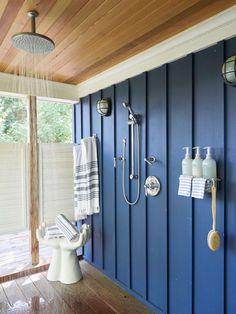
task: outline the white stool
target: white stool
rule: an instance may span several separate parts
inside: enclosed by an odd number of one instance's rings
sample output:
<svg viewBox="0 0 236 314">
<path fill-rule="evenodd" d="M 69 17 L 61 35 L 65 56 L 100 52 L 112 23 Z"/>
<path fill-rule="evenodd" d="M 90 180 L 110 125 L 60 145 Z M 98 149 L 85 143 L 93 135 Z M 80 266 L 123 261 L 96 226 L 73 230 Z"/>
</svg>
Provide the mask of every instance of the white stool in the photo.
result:
<svg viewBox="0 0 236 314">
<path fill-rule="evenodd" d="M 36 234 L 38 241 L 45 245 L 52 247 L 52 259 L 48 270 L 47 277 L 48 281 L 59 281 L 65 284 L 71 284 L 79 281 L 82 277 L 79 261 L 76 252 L 76 250 L 81 247 L 90 239 L 91 235 L 91 230 L 89 225 L 83 224 L 80 229 L 77 241 L 70 241 L 65 238 L 44 239 L 45 233 L 45 228 L 40 227 L 36 230 Z"/>
</svg>

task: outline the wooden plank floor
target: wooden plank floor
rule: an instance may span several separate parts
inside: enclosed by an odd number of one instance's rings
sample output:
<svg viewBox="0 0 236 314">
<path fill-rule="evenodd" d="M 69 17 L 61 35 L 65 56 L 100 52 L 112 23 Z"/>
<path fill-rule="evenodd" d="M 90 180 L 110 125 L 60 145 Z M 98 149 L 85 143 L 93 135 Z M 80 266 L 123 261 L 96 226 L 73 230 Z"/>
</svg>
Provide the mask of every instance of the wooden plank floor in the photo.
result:
<svg viewBox="0 0 236 314">
<path fill-rule="evenodd" d="M 90 265 L 84 261 L 80 261 L 83 274 L 83 279 L 79 282 L 75 284 L 69 285 L 62 284 L 58 282 L 49 282 L 46 278 L 46 272 L 35 274 L 0 284 L 0 313 L 40 313 L 51 314 L 56 313 L 60 314 L 69 313 L 69 314 L 76 313 L 84 314 L 91 313 L 108 314 L 112 313 L 137 314 L 150 314 L 154 312 L 116 285 L 113 282 Z"/>
<path fill-rule="evenodd" d="M 5 235 L 0 235 L 0 276 L 2 276 L 18 272 L 23 271 L 27 269 L 32 268 L 30 255 L 29 240 L 29 231 L 24 231 Z M 40 265 L 44 265 L 49 263 L 51 258 L 51 248 L 44 246 L 40 244 Z"/>
</svg>

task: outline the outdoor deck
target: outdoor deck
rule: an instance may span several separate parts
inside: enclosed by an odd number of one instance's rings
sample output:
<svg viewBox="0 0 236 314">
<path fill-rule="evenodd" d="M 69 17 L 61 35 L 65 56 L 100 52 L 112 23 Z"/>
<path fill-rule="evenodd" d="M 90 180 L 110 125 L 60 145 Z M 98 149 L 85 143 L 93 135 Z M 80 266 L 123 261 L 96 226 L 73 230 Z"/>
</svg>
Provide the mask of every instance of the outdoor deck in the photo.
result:
<svg viewBox="0 0 236 314">
<path fill-rule="evenodd" d="M 24 231 L 22 232 L 5 235 L 0 235 L 0 277 L 14 273 L 20 272 L 34 267 L 31 264 L 30 250 L 29 239 L 29 231 Z M 40 264 L 37 266 L 47 264 L 50 262 L 51 254 L 51 248 L 40 245 Z"/>
<path fill-rule="evenodd" d="M 110 314 L 152 314 L 154 312 L 132 296 L 112 282 L 112 281 L 84 261 L 80 261 L 83 275 L 83 280 L 74 284 L 66 285 L 59 282 L 51 282 L 46 279 L 46 272 L 35 274 L 20 278 L 0 284 L 0 313 L 26 313 L 31 314 L 36 313 L 53 314 L 51 313 L 72 314 L 70 313 L 87 314 L 103 313 Z"/>
</svg>

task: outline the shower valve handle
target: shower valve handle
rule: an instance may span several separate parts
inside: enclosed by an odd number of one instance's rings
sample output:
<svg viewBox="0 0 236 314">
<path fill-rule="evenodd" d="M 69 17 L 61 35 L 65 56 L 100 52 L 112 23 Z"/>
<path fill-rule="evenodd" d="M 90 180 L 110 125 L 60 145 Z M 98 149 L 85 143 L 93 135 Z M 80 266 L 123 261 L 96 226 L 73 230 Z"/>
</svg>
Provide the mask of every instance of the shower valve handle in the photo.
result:
<svg viewBox="0 0 236 314">
<path fill-rule="evenodd" d="M 149 176 L 145 181 L 144 186 L 145 192 L 145 196 L 155 196 L 159 194 L 160 192 L 160 188 L 161 188 L 159 179 L 157 177 L 153 176 Z"/>
<path fill-rule="evenodd" d="M 156 157 L 152 156 L 146 158 L 144 158 L 144 161 L 150 165 L 153 165 L 156 161 L 157 163 L 157 161 Z"/>
</svg>

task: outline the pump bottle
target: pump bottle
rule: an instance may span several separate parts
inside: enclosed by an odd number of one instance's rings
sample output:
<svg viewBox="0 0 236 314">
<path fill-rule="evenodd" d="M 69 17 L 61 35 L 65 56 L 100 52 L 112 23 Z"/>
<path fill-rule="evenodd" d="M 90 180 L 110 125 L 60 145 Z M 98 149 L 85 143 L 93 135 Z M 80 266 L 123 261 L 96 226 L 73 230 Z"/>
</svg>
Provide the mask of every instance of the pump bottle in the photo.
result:
<svg viewBox="0 0 236 314">
<path fill-rule="evenodd" d="M 185 157 L 182 161 L 182 174 L 186 176 L 191 176 L 192 174 L 192 159 L 190 155 L 190 148 L 188 147 L 184 147 L 182 148 L 186 150 Z"/>
<path fill-rule="evenodd" d="M 195 157 L 192 162 L 192 175 L 196 177 L 201 177 L 203 176 L 202 165 L 203 160 L 202 159 L 200 155 L 200 147 L 198 146 L 193 148 L 194 149 L 196 149 L 196 153 Z"/>
<path fill-rule="evenodd" d="M 206 157 L 203 161 L 202 168 L 203 166 L 203 177 L 206 178 L 212 178 L 216 179 L 217 177 L 216 165 L 216 161 L 212 158 L 211 153 L 211 147 L 207 146 L 209 147 L 205 147 L 203 148 L 207 150 L 207 154 Z"/>
</svg>

